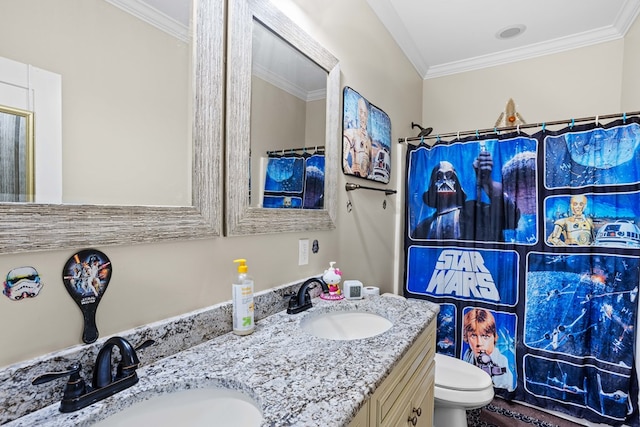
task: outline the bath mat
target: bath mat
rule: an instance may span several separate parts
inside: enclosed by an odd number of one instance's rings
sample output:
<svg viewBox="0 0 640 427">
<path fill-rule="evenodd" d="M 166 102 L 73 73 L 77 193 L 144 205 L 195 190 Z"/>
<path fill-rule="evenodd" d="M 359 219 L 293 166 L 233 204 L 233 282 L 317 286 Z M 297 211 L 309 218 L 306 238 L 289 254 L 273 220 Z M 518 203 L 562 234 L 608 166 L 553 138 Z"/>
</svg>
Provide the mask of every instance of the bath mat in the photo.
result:
<svg viewBox="0 0 640 427">
<path fill-rule="evenodd" d="M 573 427 L 581 425 L 520 404 L 507 402 L 501 399 L 494 399 L 494 401 L 482 408 L 474 410 L 467 411 L 467 421 L 469 427 L 569 427 Z"/>
</svg>

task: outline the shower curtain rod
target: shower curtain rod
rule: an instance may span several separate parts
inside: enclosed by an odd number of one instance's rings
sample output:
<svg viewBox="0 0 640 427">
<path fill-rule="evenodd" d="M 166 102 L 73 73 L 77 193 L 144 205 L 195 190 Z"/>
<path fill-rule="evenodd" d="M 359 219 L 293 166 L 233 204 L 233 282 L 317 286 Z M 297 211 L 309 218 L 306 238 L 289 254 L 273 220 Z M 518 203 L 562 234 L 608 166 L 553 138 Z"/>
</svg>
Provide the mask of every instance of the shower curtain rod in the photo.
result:
<svg viewBox="0 0 640 427">
<path fill-rule="evenodd" d="M 543 129 L 547 126 L 566 124 L 571 124 L 579 122 L 595 121 L 597 125 L 601 119 L 607 120 L 617 118 L 627 118 L 627 117 L 640 115 L 640 111 L 632 111 L 634 112 L 612 114 L 579 118 L 575 119 L 554 121 L 513 126 L 489 128 L 465 131 L 463 132 L 452 132 L 436 135 L 431 135 L 424 137 L 417 136 L 413 137 L 398 138 L 398 143 L 406 143 L 414 141 L 423 141 L 427 139 L 437 139 L 446 138 L 454 136 L 458 138 L 461 136 L 476 135 L 483 135 L 491 133 L 499 133 L 505 131 L 519 131 L 522 129 L 538 127 L 542 127 Z"/>
<path fill-rule="evenodd" d="M 310 152 L 316 152 L 323 151 L 325 150 L 325 146 L 315 146 L 311 147 L 288 148 L 285 149 L 275 150 L 270 150 L 266 151 L 267 156 L 268 155 L 277 154 L 283 154 L 292 153 L 297 151 Z"/>
</svg>

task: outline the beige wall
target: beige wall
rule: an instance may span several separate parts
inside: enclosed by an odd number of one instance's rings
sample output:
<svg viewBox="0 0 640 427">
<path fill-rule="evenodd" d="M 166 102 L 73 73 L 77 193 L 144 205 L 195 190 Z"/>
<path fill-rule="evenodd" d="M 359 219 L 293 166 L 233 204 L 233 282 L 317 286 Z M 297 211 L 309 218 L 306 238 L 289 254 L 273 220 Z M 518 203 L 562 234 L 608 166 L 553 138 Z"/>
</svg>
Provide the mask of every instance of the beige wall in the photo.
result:
<svg viewBox="0 0 640 427">
<path fill-rule="evenodd" d="M 640 16 L 631 27 L 625 37 L 624 44 L 624 56 L 623 67 L 621 105 L 621 111 L 636 111 L 640 110 L 640 80 L 638 77 L 640 74 Z"/>
<path fill-rule="evenodd" d="M 367 284 L 378 284 L 385 291 L 392 290 L 395 241 L 393 225 L 398 209 L 395 196 L 387 197 L 387 210 L 382 209 L 383 193 L 360 190 L 351 194 L 353 212 L 346 212 L 347 195 L 344 190 L 345 179 L 340 173 L 337 227 L 334 231 L 310 233 L 290 233 L 251 237 L 218 238 L 199 241 L 95 248 L 107 253 L 113 264 L 112 279 L 97 310 L 97 324 L 101 337 L 134 327 L 230 299 L 230 286 L 235 270 L 232 260 L 241 257 L 247 258 L 250 272 L 254 277 L 258 291 L 321 273 L 334 260 L 342 270 L 346 279 L 360 279 Z M 364 0 L 324 0 L 280 0 L 278 4 L 299 6 L 297 20 L 303 28 L 322 43 L 341 61 L 341 85 L 349 85 L 389 114 L 393 125 L 393 139 L 411 134 L 410 123 L 421 118 L 421 79 L 390 38 Z M 82 314 L 66 291 L 61 278 L 64 264 L 75 251 L 84 248 L 0 256 L 0 275 L 15 267 L 29 265 L 38 269 L 45 286 L 38 297 L 16 302 L 0 296 L 0 320 L 1 366 L 81 343 Z M 309 266 L 297 266 L 298 240 L 303 237 L 319 241 L 320 253 L 310 255 Z M 388 187 L 398 187 L 395 176 Z M 392 155 L 399 153 L 394 145 Z M 83 247 L 92 247 L 90 241 Z"/>
<path fill-rule="evenodd" d="M 423 123 L 434 128 L 434 134 L 479 129 L 492 128 L 510 97 L 515 101 L 517 110 L 528 124 L 616 113 L 620 111 L 624 40 L 618 40 L 547 56 L 455 75 L 426 80 L 423 89 Z"/>
<path fill-rule="evenodd" d="M 391 291 L 400 274 L 398 268 L 400 246 L 395 233 L 395 224 L 399 221 L 403 208 L 401 191 L 396 195 L 386 196 L 381 192 L 358 190 L 347 193 L 343 190 L 346 182 L 399 190 L 404 172 L 397 162 L 404 157 L 402 147 L 396 142 L 398 138 L 414 134 L 410 122 L 420 120 L 422 110 L 420 95 L 422 80 L 364 1 L 333 1 L 298 0 L 294 2 L 299 6 L 297 22 L 320 40 L 341 61 L 342 85 L 351 87 L 368 100 L 389 115 L 392 125 L 392 177 L 390 183 L 385 186 L 361 179 L 341 175 L 339 182 L 338 219 L 339 227 L 338 234 L 340 251 L 339 266 L 343 271 L 345 279 L 359 279 L 366 285 L 378 285 L 383 291 Z M 349 200 L 353 208 L 350 213 L 346 206 Z M 278 4 L 291 3 L 284 0 L 278 0 Z M 386 210 L 382 205 L 386 199 Z"/>
</svg>

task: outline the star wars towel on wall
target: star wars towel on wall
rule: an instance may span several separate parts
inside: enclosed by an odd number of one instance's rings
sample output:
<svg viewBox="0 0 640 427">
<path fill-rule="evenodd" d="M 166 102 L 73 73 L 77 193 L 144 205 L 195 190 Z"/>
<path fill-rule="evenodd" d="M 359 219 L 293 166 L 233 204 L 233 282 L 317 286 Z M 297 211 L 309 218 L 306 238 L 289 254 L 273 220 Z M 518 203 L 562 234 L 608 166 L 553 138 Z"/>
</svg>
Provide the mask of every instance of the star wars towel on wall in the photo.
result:
<svg viewBox="0 0 640 427">
<path fill-rule="evenodd" d="M 637 386 L 634 357 L 640 266 L 640 169 L 640 126 L 636 118 L 599 126 L 592 125 L 574 126 L 558 131 L 541 131 L 531 136 L 521 133 L 476 137 L 408 148 L 407 157 L 405 244 L 405 297 L 428 299 L 439 304 L 436 351 L 471 362 L 492 376 L 496 393 L 508 399 L 514 399 L 598 423 L 638 425 Z"/>
</svg>

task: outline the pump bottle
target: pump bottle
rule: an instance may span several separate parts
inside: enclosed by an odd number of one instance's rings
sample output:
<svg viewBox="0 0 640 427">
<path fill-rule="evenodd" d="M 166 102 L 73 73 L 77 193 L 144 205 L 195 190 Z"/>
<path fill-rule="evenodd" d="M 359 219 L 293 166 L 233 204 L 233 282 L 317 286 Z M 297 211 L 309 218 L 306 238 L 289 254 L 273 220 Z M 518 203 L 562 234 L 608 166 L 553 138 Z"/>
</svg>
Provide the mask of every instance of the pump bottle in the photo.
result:
<svg viewBox="0 0 640 427">
<path fill-rule="evenodd" d="M 237 272 L 238 273 L 234 280 L 232 287 L 233 319 L 233 332 L 238 335 L 247 335 L 252 333 L 255 329 L 254 316 L 254 301 L 253 297 L 254 283 L 252 279 L 247 273 L 248 269 L 245 259 L 236 259 L 233 263 L 238 263 Z"/>
</svg>

